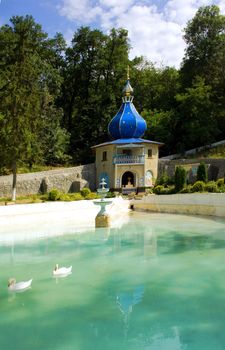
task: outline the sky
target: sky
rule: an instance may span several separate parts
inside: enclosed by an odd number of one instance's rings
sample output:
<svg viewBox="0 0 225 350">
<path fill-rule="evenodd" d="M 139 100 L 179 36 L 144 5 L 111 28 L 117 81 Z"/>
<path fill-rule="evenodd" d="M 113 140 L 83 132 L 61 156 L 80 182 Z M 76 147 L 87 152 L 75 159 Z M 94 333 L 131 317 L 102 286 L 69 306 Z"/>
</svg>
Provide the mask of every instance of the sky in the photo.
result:
<svg viewBox="0 0 225 350">
<path fill-rule="evenodd" d="M 44 31 L 48 33 L 50 37 L 54 36 L 56 32 L 61 32 L 69 45 L 75 31 L 82 26 L 86 26 L 99 29 L 106 33 L 112 28 L 124 28 L 128 30 L 131 47 L 130 54 L 130 60 L 137 56 L 143 56 L 152 62 L 157 66 L 172 66 L 179 68 L 181 62 L 184 55 L 185 43 L 183 39 L 184 29 L 188 20 L 192 19 L 200 6 L 205 6 L 215 4 L 220 7 L 221 13 L 225 15 L 225 0 L 116 0 L 0 0 L 0 26 L 9 22 L 10 17 L 17 15 L 32 15 L 37 23 L 41 24 Z"/>
</svg>

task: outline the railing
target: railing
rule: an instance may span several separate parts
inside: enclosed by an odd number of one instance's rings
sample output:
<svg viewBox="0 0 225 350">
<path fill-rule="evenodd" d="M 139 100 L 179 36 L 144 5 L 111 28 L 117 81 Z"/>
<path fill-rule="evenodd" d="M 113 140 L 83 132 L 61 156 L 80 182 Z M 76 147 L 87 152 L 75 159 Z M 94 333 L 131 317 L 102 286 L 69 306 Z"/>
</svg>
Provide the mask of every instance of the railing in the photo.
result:
<svg viewBox="0 0 225 350">
<path fill-rule="evenodd" d="M 131 156 L 123 155 L 115 155 L 113 159 L 113 164 L 144 164 L 144 155 Z"/>
</svg>

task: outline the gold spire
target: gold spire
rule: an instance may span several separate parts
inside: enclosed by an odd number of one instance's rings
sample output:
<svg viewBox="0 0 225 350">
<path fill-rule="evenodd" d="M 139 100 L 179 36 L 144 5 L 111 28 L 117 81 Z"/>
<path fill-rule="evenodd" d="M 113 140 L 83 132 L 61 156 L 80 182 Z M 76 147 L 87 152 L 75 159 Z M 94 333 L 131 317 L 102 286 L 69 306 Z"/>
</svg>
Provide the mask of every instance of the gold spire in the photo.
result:
<svg viewBox="0 0 225 350">
<path fill-rule="evenodd" d="M 123 90 L 123 94 L 124 96 L 123 100 L 127 102 L 132 101 L 133 99 L 133 95 L 132 97 L 133 91 L 133 89 L 130 83 L 130 68 L 128 64 L 127 69 L 127 80 Z"/>
</svg>

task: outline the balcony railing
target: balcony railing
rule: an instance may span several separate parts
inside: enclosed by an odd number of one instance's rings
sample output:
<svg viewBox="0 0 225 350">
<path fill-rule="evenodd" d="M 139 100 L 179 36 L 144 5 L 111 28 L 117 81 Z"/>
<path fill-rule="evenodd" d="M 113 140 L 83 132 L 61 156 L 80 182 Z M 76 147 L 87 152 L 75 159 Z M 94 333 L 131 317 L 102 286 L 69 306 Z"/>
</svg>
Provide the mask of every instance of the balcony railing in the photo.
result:
<svg viewBox="0 0 225 350">
<path fill-rule="evenodd" d="M 131 156 L 125 155 L 115 155 L 113 159 L 113 164 L 144 164 L 144 155 Z"/>
</svg>

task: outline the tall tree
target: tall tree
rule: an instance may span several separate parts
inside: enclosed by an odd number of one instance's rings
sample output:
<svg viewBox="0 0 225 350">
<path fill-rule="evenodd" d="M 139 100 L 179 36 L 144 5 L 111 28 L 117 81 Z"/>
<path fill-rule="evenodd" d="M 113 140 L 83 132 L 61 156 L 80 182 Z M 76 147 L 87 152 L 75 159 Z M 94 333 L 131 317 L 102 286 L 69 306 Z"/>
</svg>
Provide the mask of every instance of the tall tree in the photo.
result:
<svg viewBox="0 0 225 350">
<path fill-rule="evenodd" d="M 214 126 L 210 131 L 210 124 L 207 129 L 211 132 L 210 140 L 217 140 L 224 137 L 225 129 L 225 73 L 224 69 L 225 63 L 225 16 L 220 14 L 220 10 L 217 6 L 213 5 L 211 6 L 202 7 L 201 6 L 192 20 L 188 22 L 185 32 L 184 38 L 187 44 L 186 52 L 181 69 L 181 77 L 184 88 L 191 87 L 199 76 L 204 80 L 206 85 L 211 87 L 211 107 L 208 111 L 209 114 L 207 118 L 209 119 L 213 108 L 214 112 Z M 206 109 L 204 115 L 206 115 L 207 111 Z M 200 126 L 204 129 L 204 125 Z M 198 114 L 200 115 L 200 109 Z"/>
<path fill-rule="evenodd" d="M 65 116 L 64 118 L 65 126 L 71 133 L 71 151 L 75 162 L 87 162 L 92 160 L 90 153 L 90 146 L 103 141 L 108 137 L 107 132 L 108 123 L 118 107 L 117 100 L 118 96 L 121 97 L 121 77 L 125 77 L 125 71 L 128 61 L 128 54 L 129 46 L 128 42 L 127 31 L 121 29 L 117 30 L 113 29 L 108 36 L 97 30 L 92 30 L 87 27 L 81 27 L 74 35 L 71 47 L 66 50 L 66 67 L 64 73 L 63 96 L 62 100 Z"/>
<path fill-rule="evenodd" d="M 45 101 L 51 87 L 57 85 L 57 72 L 50 63 L 51 49 L 51 43 L 48 42 L 47 35 L 42 30 L 40 25 L 36 24 L 31 16 L 21 17 L 17 16 L 11 18 L 11 25 L 6 25 L 0 28 L 0 116 L 0 156 L 3 164 L 11 166 L 13 171 L 13 182 L 12 199 L 15 200 L 16 194 L 17 164 L 22 161 L 32 162 L 32 159 L 40 159 L 43 155 L 43 140 L 39 138 L 45 124 L 47 114 L 42 113 L 43 101 Z M 53 103 L 51 99 L 49 106 Z"/>
<path fill-rule="evenodd" d="M 225 62 L 225 16 L 220 14 L 220 10 L 218 7 L 214 5 L 210 6 L 200 7 L 193 19 L 188 22 L 184 32 L 184 39 L 187 45 L 187 46 L 181 70 L 184 83 L 190 86 L 197 75 L 203 77 L 207 84 L 213 85 L 217 84 L 218 79 L 224 81 L 225 74 L 223 69 Z"/>
</svg>

